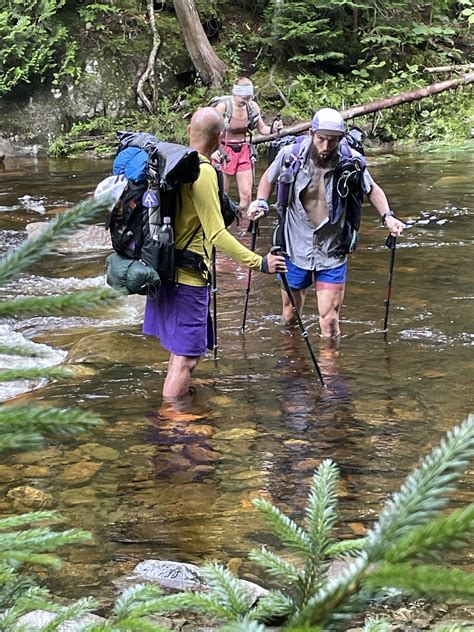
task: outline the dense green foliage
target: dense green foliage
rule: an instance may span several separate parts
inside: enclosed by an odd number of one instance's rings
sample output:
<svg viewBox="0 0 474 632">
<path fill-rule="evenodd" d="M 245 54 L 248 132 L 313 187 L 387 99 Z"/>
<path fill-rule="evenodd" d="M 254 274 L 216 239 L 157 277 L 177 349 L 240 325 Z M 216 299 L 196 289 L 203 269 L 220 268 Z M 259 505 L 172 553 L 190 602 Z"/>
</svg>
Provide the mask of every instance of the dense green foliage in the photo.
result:
<svg viewBox="0 0 474 632">
<path fill-rule="evenodd" d="M 382 4 L 369 0 L 362 0 L 356 3 L 345 0 L 313 0 L 309 2 L 298 0 L 271 0 L 265 10 L 266 20 L 261 39 L 270 58 L 276 56 L 294 63 L 333 65 L 348 69 L 360 64 L 375 63 L 380 68 L 387 64 L 398 63 L 423 63 L 427 65 L 436 62 L 452 63 L 462 61 L 464 48 L 469 38 L 470 1 L 459 3 L 447 0 L 440 2 L 414 2 L 410 0 L 392 0 Z M 463 6 L 467 11 L 462 12 Z"/>
</svg>

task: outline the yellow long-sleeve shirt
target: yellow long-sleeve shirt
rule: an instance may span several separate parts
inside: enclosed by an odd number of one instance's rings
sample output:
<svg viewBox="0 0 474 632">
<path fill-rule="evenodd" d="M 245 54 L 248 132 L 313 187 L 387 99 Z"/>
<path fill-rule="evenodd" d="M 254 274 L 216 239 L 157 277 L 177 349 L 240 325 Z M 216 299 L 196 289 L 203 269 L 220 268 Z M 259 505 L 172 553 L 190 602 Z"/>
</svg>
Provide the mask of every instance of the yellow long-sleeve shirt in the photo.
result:
<svg viewBox="0 0 474 632">
<path fill-rule="evenodd" d="M 198 178 L 194 183 L 181 185 L 181 198 L 178 202 L 175 224 L 175 248 L 182 249 L 187 245 L 187 249 L 202 255 L 208 268 L 210 264 L 210 257 L 213 246 L 237 262 L 256 270 L 262 270 L 262 257 L 248 249 L 226 230 L 221 213 L 218 192 L 217 176 L 214 169 L 204 156 L 199 157 L 206 162 L 201 163 L 200 174 Z M 199 271 L 178 268 L 177 275 L 178 282 L 194 286 L 202 286 L 206 284 L 206 274 Z M 194 234 L 192 241 L 188 242 Z"/>
</svg>

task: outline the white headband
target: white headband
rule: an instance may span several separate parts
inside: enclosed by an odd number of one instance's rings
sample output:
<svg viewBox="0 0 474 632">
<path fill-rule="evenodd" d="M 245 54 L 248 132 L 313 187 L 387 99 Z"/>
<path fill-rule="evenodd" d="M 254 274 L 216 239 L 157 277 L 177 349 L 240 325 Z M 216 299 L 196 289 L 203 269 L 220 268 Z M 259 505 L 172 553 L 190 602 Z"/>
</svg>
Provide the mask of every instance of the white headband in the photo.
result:
<svg viewBox="0 0 474 632">
<path fill-rule="evenodd" d="M 242 85 L 234 84 L 232 91 L 233 96 L 249 97 L 253 97 L 254 93 L 253 86 L 251 83 L 247 85 Z"/>
</svg>

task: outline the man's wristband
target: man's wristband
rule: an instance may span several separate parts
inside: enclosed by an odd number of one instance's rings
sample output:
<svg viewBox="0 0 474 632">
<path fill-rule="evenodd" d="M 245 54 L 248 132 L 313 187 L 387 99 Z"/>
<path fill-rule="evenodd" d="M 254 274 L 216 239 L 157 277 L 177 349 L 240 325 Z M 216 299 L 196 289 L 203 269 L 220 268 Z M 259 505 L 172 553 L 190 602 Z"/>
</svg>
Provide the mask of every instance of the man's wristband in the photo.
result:
<svg viewBox="0 0 474 632">
<path fill-rule="evenodd" d="M 395 217 L 394 213 L 393 212 L 389 210 L 382 215 L 381 219 L 382 225 L 385 225 L 386 223 L 386 218 L 392 216 L 390 217 Z"/>
<path fill-rule="evenodd" d="M 270 209 L 269 210 L 269 205 L 267 200 L 263 198 L 258 198 L 257 201 L 258 207 L 262 208 L 265 216 L 266 217 L 268 216 Z"/>
</svg>

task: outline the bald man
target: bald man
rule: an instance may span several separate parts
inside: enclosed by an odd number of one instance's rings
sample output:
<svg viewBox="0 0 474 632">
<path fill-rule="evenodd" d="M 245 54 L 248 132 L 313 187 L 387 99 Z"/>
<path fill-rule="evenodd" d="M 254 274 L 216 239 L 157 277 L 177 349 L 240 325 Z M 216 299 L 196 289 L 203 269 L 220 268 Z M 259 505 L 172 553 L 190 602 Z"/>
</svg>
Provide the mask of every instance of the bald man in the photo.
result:
<svg viewBox="0 0 474 632">
<path fill-rule="evenodd" d="M 201 162 L 200 176 L 193 184 L 181 184 L 179 210 L 176 214 L 175 229 L 175 246 L 177 251 L 191 253 L 187 256 L 180 258 L 174 279 L 164 279 L 155 296 L 148 296 L 146 305 L 143 332 L 160 338 L 161 345 L 171 353 L 163 389 L 163 398 L 174 401 L 189 394 L 192 373 L 201 358 L 213 345 L 209 303 L 210 298 L 208 269 L 213 245 L 237 262 L 258 271 L 273 274 L 287 271 L 284 257 L 269 254 L 263 257 L 249 250 L 226 230 L 220 209 L 217 174 L 210 162 L 211 155 L 219 145 L 224 127 L 223 116 L 213 108 L 207 107 L 195 112 L 188 127 L 189 146 L 199 151 Z"/>
</svg>

